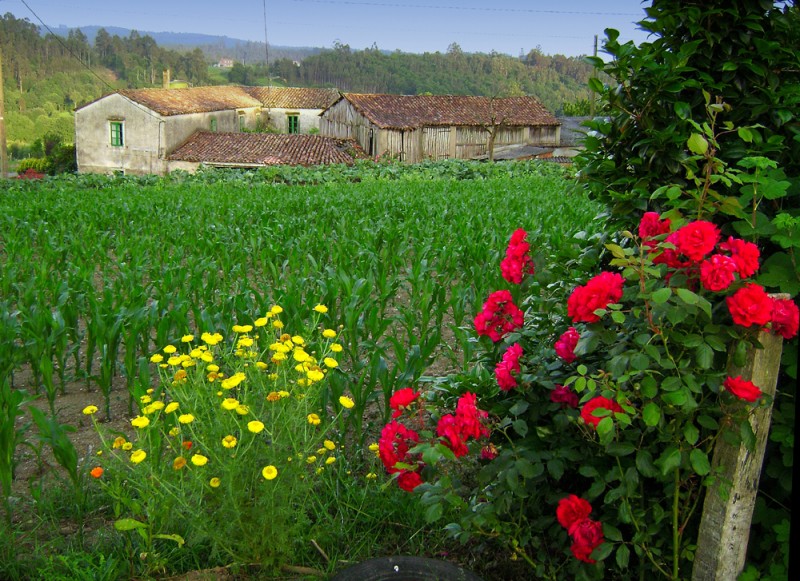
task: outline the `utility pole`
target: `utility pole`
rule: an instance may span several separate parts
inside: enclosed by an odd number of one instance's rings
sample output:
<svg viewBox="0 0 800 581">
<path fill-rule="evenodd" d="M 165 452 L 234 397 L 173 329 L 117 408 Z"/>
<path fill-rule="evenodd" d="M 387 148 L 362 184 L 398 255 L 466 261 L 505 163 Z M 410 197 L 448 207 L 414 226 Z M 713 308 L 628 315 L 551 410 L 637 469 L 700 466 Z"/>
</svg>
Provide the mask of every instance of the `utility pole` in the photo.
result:
<svg viewBox="0 0 800 581">
<path fill-rule="evenodd" d="M 4 92 L 3 83 L 2 60 L 2 49 L 0 49 L 0 179 L 6 179 L 8 176 L 8 164 L 6 142 L 6 138 L 4 112 Z"/>
<path fill-rule="evenodd" d="M 590 97 L 589 95 L 590 103 L 590 116 L 594 118 L 595 112 L 595 104 L 596 98 L 590 90 Z M 597 58 L 598 48 L 598 35 L 594 35 L 594 45 L 593 56 Z M 596 73 L 597 69 L 593 67 L 592 72 L 592 77 L 596 77 Z"/>
</svg>

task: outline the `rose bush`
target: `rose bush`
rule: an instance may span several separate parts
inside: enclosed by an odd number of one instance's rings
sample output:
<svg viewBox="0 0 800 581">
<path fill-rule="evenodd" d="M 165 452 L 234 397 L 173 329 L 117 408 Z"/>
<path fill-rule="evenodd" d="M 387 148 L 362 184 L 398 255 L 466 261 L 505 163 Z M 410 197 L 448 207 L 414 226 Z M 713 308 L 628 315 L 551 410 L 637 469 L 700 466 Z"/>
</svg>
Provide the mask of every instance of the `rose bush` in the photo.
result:
<svg viewBox="0 0 800 581">
<path fill-rule="evenodd" d="M 524 558 L 541 578 L 601 578 L 610 573 L 623 578 L 629 568 L 674 579 L 689 575 L 705 486 L 716 477 L 709 458 L 718 437 L 751 443 L 753 436 L 747 416 L 766 401 L 759 387 L 727 372 L 730 363 L 738 366 L 763 329 L 791 338 L 798 330 L 798 307 L 791 301 L 773 299 L 750 278 L 758 269 L 758 247 L 745 240 L 723 234 L 711 221 L 686 219 L 676 212 L 667 218 L 645 212 L 636 235 L 625 231 L 621 244 L 607 244 L 607 268 L 572 289 L 552 281 L 577 272 L 568 265 L 536 266 L 537 277 L 528 274 L 510 289 L 493 292 L 474 322 L 486 354 L 473 374 L 455 377 L 415 411 L 398 419 L 416 424 L 412 431 L 395 420 L 385 428 L 382 443 L 395 453 L 382 456 L 388 473 L 397 474 L 400 487 L 420 493 L 429 521 L 449 517 L 448 531 L 461 540 L 488 538 L 504 541 L 512 559 Z M 527 265 L 515 252 L 522 236 L 516 231 L 506 254 Z M 450 406 L 457 397 L 456 413 L 440 415 L 438 408 Z M 400 478 L 413 473 L 412 487 Z"/>
</svg>

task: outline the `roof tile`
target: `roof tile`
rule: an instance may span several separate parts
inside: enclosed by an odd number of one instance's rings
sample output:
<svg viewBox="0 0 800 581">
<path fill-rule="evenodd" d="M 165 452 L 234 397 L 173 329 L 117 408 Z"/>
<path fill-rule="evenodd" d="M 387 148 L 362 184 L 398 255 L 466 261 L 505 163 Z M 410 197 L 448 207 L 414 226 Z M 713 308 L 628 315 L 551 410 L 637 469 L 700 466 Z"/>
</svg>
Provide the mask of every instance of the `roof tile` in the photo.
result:
<svg viewBox="0 0 800 581">
<path fill-rule="evenodd" d="M 265 107 L 284 108 L 313 109 L 325 109 L 333 103 L 341 96 L 337 89 L 315 88 L 277 87 L 268 87 L 244 87 L 245 91 L 253 97 L 259 100 Z"/>
</svg>

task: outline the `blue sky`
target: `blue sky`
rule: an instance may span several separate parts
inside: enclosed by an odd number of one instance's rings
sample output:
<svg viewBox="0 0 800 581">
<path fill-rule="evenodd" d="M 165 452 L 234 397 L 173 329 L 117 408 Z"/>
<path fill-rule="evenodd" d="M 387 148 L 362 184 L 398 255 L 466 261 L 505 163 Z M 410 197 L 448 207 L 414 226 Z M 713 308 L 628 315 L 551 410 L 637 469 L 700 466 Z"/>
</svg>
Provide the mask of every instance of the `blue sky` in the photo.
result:
<svg viewBox="0 0 800 581">
<path fill-rule="evenodd" d="M 25 3 L 49 26 L 65 25 L 71 27 L 89 25 L 114 26 L 157 32 L 165 31 L 213 34 L 262 42 L 265 36 L 264 9 L 266 4 L 267 36 L 271 45 L 331 47 L 337 41 L 359 50 L 375 44 L 381 49 L 410 52 L 445 51 L 452 41 L 468 52 L 498 52 L 517 55 L 538 47 L 545 53 L 572 56 L 592 53 L 594 34 L 602 40 L 605 27 L 619 29 L 623 40 L 644 41 L 646 35 L 634 25 L 645 16 L 641 0 L 546 0 L 239 0 L 79 0 L 72 2 L 60 0 L 0 0 L 0 13 L 8 13 L 39 23 Z"/>
</svg>

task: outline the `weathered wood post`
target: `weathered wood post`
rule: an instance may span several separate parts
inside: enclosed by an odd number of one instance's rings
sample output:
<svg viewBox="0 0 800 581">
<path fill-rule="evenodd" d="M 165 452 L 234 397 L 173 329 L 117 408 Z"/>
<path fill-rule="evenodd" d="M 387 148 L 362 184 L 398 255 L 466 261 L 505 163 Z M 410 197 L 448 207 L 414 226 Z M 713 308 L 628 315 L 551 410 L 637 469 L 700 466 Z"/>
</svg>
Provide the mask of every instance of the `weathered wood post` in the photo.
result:
<svg viewBox="0 0 800 581">
<path fill-rule="evenodd" d="M 692 576 L 692 581 L 735 581 L 744 568 L 751 524 L 771 419 L 772 408 L 779 372 L 783 340 L 782 336 L 762 331 L 757 338 L 764 349 L 749 349 L 744 367 L 729 366 L 728 374 L 733 377 L 741 375 L 743 379 L 750 380 L 770 398 L 770 403 L 755 410 L 750 417 L 750 422 L 755 438 L 754 448 L 750 450 L 743 444 L 736 448 L 719 437 L 713 454 L 712 469 L 718 476 L 715 482 L 708 488 L 704 503 Z M 789 298 L 788 295 L 772 295 L 776 298 Z"/>
</svg>

